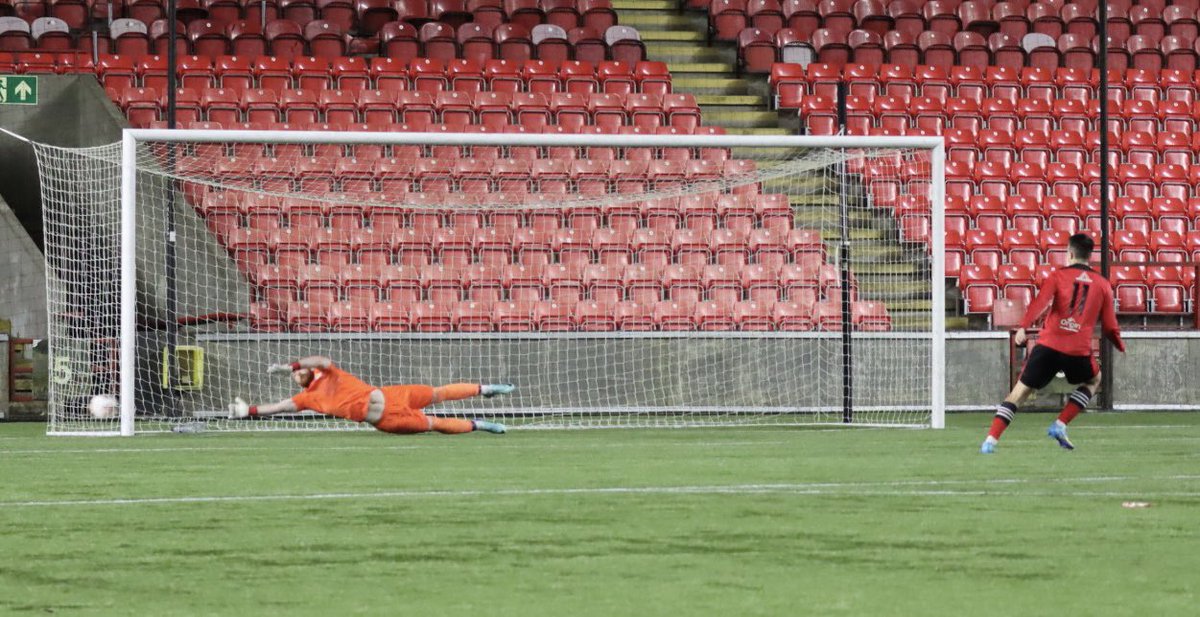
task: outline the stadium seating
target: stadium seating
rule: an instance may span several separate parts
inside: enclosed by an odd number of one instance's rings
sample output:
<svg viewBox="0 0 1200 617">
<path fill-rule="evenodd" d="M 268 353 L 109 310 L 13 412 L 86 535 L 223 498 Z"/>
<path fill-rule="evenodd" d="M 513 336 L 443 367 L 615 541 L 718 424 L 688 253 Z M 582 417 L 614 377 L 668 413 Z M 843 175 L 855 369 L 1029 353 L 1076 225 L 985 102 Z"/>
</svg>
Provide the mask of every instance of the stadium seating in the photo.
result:
<svg viewBox="0 0 1200 617">
<path fill-rule="evenodd" d="M 1196 8 L 1186 4 L 1110 6 L 1111 121 L 1101 127 L 1096 112 L 1096 25 L 1092 3 L 1069 2 L 693 0 L 688 6 L 708 11 L 711 37 L 736 44 L 740 71 L 768 74 L 778 108 L 797 110 L 804 132 L 837 133 L 837 82 L 849 86 L 847 133 L 878 135 L 942 135 L 947 144 L 947 275 L 959 282 L 969 314 L 991 315 L 1002 300 L 1026 301 L 1044 265 L 1062 263 L 1065 237 L 1078 229 L 1098 233 L 1099 135 L 1106 130 L 1113 145 L 1114 258 L 1143 261 L 1191 259 L 1198 219 L 1195 127 L 1200 115 Z M 359 195 L 339 214 L 299 207 L 275 213 L 196 205 L 240 264 L 368 266 L 637 266 L 697 268 L 693 286 L 657 279 L 637 282 L 635 309 L 623 270 L 614 284 L 539 279 L 516 286 L 484 286 L 466 274 L 454 302 L 501 303 L 510 321 L 476 319 L 479 306 L 460 308 L 418 283 L 422 327 L 585 327 L 576 312 L 587 302 L 587 327 L 780 327 L 774 307 L 802 289 L 810 269 L 794 271 L 806 251 L 787 213 L 756 204 L 747 211 L 731 200 L 575 211 L 565 216 L 497 217 L 492 212 L 448 222 L 418 210 L 401 212 L 362 205 L 401 190 L 423 200 L 443 189 L 535 199 L 569 190 L 608 194 L 720 176 L 727 153 L 683 149 L 661 153 L 664 160 L 630 160 L 618 149 L 387 149 L 367 146 L 330 151 L 298 146 L 280 150 L 306 162 L 286 168 L 272 149 L 238 147 L 210 168 L 225 181 L 272 189 Z M 288 128 L 579 133 L 696 132 L 703 118 L 693 96 L 673 91 L 665 64 L 649 61 L 637 31 L 620 24 L 609 0 L 516 0 L 470 3 L 436 0 L 284 2 L 270 4 L 264 21 L 258 4 L 216 1 L 179 7 L 177 123 L 210 128 Z M 85 3 L 51 2 L 36 16 L 0 17 L 0 69 L 16 72 L 94 72 L 135 127 L 165 125 L 167 24 L 161 2 L 129 3 L 110 26 L 95 19 Z M 308 285 L 294 282 L 296 308 L 272 303 L 275 328 L 415 327 L 410 312 L 308 299 Z M 858 170 L 876 207 L 892 211 L 904 241 L 928 241 L 928 207 L 879 167 Z M 1125 306 L 1174 313 L 1188 304 L 1190 282 L 1177 297 L 1169 273 L 1156 272 L 1158 285 L 1130 292 Z M 299 245 L 276 233 L 305 227 L 360 230 L 372 243 L 333 238 L 323 246 Z M 804 313 L 813 327 L 842 325 L 821 311 L 823 287 Z M 424 240 L 375 237 L 379 229 L 440 230 Z M 851 323 L 863 329 L 884 323 L 865 305 Z M 733 284 L 705 278 L 708 265 L 729 268 Z M 378 276 L 372 303 L 395 303 Z M 554 230 L 581 232 L 577 238 L 528 236 Z M 779 62 L 807 52 L 815 61 L 807 66 Z M 366 301 L 340 287 L 337 302 Z M 94 62 L 90 29 L 100 31 Z M 528 294 L 558 306 L 540 308 Z M 1137 290 L 1133 276 L 1121 288 Z"/>
<path fill-rule="evenodd" d="M 1111 72 L 1110 124 L 1100 127 L 1095 108 L 1097 71 L 1072 67 L 1063 60 L 1053 68 L 999 65 L 986 66 L 938 66 L 773 65 L 770 77 L 779 107 L 797 108 L 805 130 L 816 135 L 837 133 L 836 82 L 848 84 L 846 131 L 852 134 L 942 134 L 947 144 L 947 247 L 953 247 L 947 257 L 947 276 L 957 277 L 967 313 L 990 314 L 997 298 L 1014 297 L 1019 304 L 1028 301 L 1030 286 L 1008 284 L 1014 279 L 1001 276 L 1001 269 L 1065 264 L 1065 236 L 1080 230 L 1098 234 L 1099 130 L 1108 130 L 1112 151 L 1111 192 L 1114 258 L 1124 260 L 1181 260 L 1188 255 L 1183 238 L 1196 222 L 1186 214 L 1197 177 L 1189 171 L 1194 162 L 1195 102 L 1198 82 L 1192 70 L 1137 66 Z M 1186 306 L 1191 287 L 1163 287 L 1163 302 L 1155 303 L 1150 289 L 1125 281 L 1123 311 L 1173 313 Z M 893 210 L 905 236 L 921 237 L 920 208 L 898 191 L 872 190 L 877 206 Z M 1016 245 L 1018 232 L 1041 237 L 1038 249 Z M 1074 15 L 1062 23 L 1085 28 L 1088 19 Z M 1054 20 L 1043 15 L 1030 23 L 1052 28 Z M 870 168 L 863 179 L 874 187 Z M 1178 274 L 1189 268 L 1165 268 Z"/>
<path fill-rule="evenodd" d="M 268 12 L 264 20 L 260 3 L 211 0 L 203 6 L 196 2 L 177 8 L 178 53 L 218 58 L 223 53 L 251 58 L 267 54 L 289 59 L 303 56 L 328 57 L 380 54 L 406 62 L 420 56 L 446 61 L 458 57 L 484 61 L 495 57 L 520 61 L 535 57 L 555 62 L 571 58 L 595 62 L 606 59 L 633 63 L 645 59 L 645 48 L 636 29 L 618 24 L 610 0 L 510 1 L 507 6 L 473 5 L 445 0 L 361 0 L 355 4 L 347 0 L 295 1 L 267 4 Z M 21 7 L 38 7 L 19 16 L 0 15 L 0 51 L 56 51 L 72 49 L 88 52 L 123 54 L 135 58 L 152 53 L 166 54 L 168 24 L 161 2 L 133 2 L 118 8 L 110 24 L 103 5 L 89 12 L 90 3 L 55 1 L 48 16 L 43 3 L 20 3 Z M 98 48 L 93 51 L 92 32 L 99 33 Z"/>
<path fill-rule="evenodd" d="M 840 315 L 815 313 L 823 295 L 837 291 L 822 283 L 823 245 L 811 235 L 785 226 L 744 230 L 705 227 L 706 217 L 682 217 L 679 197 L 646 204 L 631 213 L 635 227 L 624 233 L 612 227 L 624 216 L 615 210 L 600 222 L 587 216 L 508 216 L 501 212 L 440 214 L 409 208 L 391 215 L 392 207 L 316 204 L 233 191 L 200 192 L 196 208 L 255 286 L 254 324 L 261 329 L 305 332 L 371 329 L 381 331 L 557 331 L 629 329 L 693 330 L 841 328 Z M 452 175 L 460 188 L 470 182 L 475 193 L 507 180 L 518 165 L 465 165 L 462 159 Z M 890 328 L 886 308 L 876 302 L 854 302 L 853 324 L 864 330 Z M 275 181 L 288 171 L 261 158 L 239 164 Z M 773 195 L 759 195 L 749 205 L 749 214 L 760 219 L 777 206 Z M 357 177 L 345 162 L 327 189 L 344 188 Z M 287 178 L 293 188 L 328 166 L 328 161 Z M 387 170 L 377 163 L 360 187 L 373 188 Z M 153 99 L 152 92 L 129 97 L 129 104 Z M 235 167 L 217 167 L 213 174 L 238 174 Z M 726 209 L 725 217 L 742 217 L 738 210 Z M 346 195 L 370 203 L 370 195 Z M 412 189 L 422 189 L 417 170 Z"/>
<path fill-rule="evenodd" d="M 1076 2 L 944 2 L 920 4 L 830 0 L 821 3 L 793 0 L 780 6 L 773 2 L 731 0 L 727 2 L 707 2 L 710 35 L 716 39 L 737 42 L 740 54 L 767 55 L 774 46 L 776 61 L 791 61 L 783 56 L 795 45 L 809 47 L 819 63 L 911 66 L 920 62 L 941 67 L 1058 67 L 1091 69 L 1097 55 L 1095 4 Z M 1111 6 L 1109 21 L 1109 67 L 1123 71 L 1127 68 L 1196 70 L 1197 15 L 1194 5 L 1155 6 L 1140 4 Z M 769 66 L 757 60 L 745 68 L 754 72 L 768 72 Z"/>
<path fill-rule="evenodd" d="M 769 307 L 788 296 L 774 279 L 793 254 L 808 255 L 815 247 L 805 235 L 784 237 L 791 229 L 790 209 L 775 197 L 665 200 L 624 211 L 571 210 L 568 215 L 438 214 L 436 197 L 453 190 L 530 198 L 572 186 L 588 191 L 644 190 L 653 184 L 739 173 L 740 165 L 701 159 L 698 149 L 679 149 L 660 161 L 622 159 L 615 149 L 474 149 L 399 148 L 387 153 L 359 146 L 351 153 L 290 146 L 273 149 L 238 146 L 231 150 L 197 149 L 195 157 L 212 157 L 210 172 L 228 186 L 244 185 L 277 193 L 343 194 L 354 203 L 330 206 L 226 192 L 189 191 L 198 212 L 254 286 L 255 298 L 249 314 L 253 327 L 271 331 L 484 331 L 604 329 L 727 329 L 740 327 L 734 308 L 748 296 L 764 308 L 747 317 L 756 329 L 777 327 Z M 661 63 L 567 62 L 544 69 L 541 61 L 416 60 L 292 57 L 194 56 L 180 58 L 179 120 L 184 127 L 433 130 L 480 129 L 611 132 L 657 128 L 688 133 L 700 129 L 700 112 L 690 95 L 672 95 L 669 75 Z M 163 58 L 144 54 L 137 58 L 103 55 L 96 70 L 134 126 L 162 126 L 166 82 Z M 434 205 L 435 210 L 365 206 L 386 194 L 411 193 L 409 203 Z M 713 261 L 728 269 L 723 285 L 700 276 Z M 817 279 L 819 263 L 807 262 L 806 279 Z"/>
</svg>

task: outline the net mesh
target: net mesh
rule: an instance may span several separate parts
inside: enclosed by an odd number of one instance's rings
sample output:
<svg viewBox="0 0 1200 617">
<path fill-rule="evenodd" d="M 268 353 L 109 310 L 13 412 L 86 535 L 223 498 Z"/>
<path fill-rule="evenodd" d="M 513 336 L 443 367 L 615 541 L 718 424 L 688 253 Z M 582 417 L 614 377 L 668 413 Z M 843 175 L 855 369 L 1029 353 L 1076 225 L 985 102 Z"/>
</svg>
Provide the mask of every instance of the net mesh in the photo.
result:
<svg viewBox="0 0 1200 617">
<path fill-rule="evenodd" d="M 116 394 L 120 370 L 136 370 L 137 431 L 165 430 L 184 424 L 215 430 L 353 429 L 361 426 L 311 413 L 241 422 L 224 419 L 225 405 L 236 395 L 257 403 L 281 400 L 297 391 L 289 379 L 265 374 L 267 364 L 320 354 L 374 385 L 514 382 L 516 395 L 439 404 L 429 414 L 495 419 L 528 428 L 841 423 L 909 426 L 930 424 L 932 355 L 929 150 L 889 148 L 857 150 L 804 147 L 683 147 L 665 139 L 571 146 L 524 141 L 498 145 L 426 145 L 398 136 L 394 143 L 355 144 L 328 133 L 307 143 L 206 141 L 138 143 L 136 178 L 137 366 L 118 363 L 120 271 L 121 145 L 76 150 L 37 145 L 43 190 L 53 370 L 50 433 L 115 431 L 116 421 L 91 418 L 86 402 L 96 394 Z M 852 393 L 852 418 L 843 415 L 846 392 Z"/>
</svg>

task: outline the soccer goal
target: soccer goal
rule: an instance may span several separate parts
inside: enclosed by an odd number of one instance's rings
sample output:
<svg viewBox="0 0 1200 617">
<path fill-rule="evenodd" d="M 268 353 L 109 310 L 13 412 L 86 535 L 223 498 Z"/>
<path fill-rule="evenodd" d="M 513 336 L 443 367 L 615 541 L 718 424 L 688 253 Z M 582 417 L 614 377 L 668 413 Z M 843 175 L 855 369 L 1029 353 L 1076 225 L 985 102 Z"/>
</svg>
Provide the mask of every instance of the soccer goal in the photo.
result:
<svg viewBox="0 0 1200 617">
<path fill-rule="evenodd" d="M 937 137 L 749 137 L 720 135 L 127 130 L 121 143 L 80 150 L 37 145 L 44 207 L 52 373 L 48 433 L 70 435 L 134 434 L 186 426 L 214 430 L 342 430 L 362 427 L 309 413 L 250 421 L 225 420 L 226 404 L 235 396 L 270 402 L 296 393 L 290 380 L 264 372 L 268 364 L 320 353 L 371 383 L 513 382 L 518 393 L 502 400 L 476 399 L 429 408 L 433 414 L 498 419 L 520 428 L 741 426 L 748 425 L 943 426 L 944 282 L 942 256 L 943 145 Z M 88 402 L 104 394 L 118 397 L 120 417 L 98 420 Z"/>
</svg>

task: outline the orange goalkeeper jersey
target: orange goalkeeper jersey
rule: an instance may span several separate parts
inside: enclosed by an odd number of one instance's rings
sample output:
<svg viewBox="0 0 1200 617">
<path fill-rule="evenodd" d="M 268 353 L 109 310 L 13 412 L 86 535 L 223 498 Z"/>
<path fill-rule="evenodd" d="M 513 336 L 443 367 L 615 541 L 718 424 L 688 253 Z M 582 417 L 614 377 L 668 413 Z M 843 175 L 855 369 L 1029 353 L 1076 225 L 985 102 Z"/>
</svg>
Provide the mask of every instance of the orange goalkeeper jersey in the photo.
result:
<svg viewBox="0 0 1200 617">
<path fill-rule="evenodd" d="M 313 379 L 305 390 L 291 399 L 298 409 L 318 411 L 322 413 L 360 422 L 366 419 L 369 393 L 376 389 L 332 364 L 328 369 L 313 369 Z"/>
</svg>

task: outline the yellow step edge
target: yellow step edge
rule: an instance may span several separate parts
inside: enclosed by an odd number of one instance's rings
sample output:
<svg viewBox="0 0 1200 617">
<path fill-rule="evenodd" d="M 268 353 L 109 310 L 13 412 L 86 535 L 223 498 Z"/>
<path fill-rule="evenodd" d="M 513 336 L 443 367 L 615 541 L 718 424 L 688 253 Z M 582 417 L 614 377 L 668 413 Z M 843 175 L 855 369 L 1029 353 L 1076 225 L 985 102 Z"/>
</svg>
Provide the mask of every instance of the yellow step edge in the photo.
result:
<svg viewBox="0 0 1200 617">
<path fill-rule="evenodd" d="M 669 10 L 674 11 L 678 9 L 677 4 L 668 0 L 613 0 L 612 8 L 616 10 Z"/>
<path fill-rule="evenodd" d="M 692 26 L 693 20 L 690 16 L 664 11 L 632 11 L 621 15 L 619 20 L 621 25 L 644 25 L 650 30 L 674 30 L 685 29 L 689 31 L 696 31 Z M 644 34 L 645 30 L 640 32 Z"/>
<path fill-rule="evenodd" d="M 696 99 L 697 103 L 701 105 L 732 105 L 755 106 L 765 106 L 767 102 L 765 97 L 757 95 L 725 95 L 697 94 Z"/>
<path fill-rule="evenodd" d="M 772 111 L 727 111 L 711 108 L 702 110 L 702 114 L 706 122 L 711 118 L 719 118 L 726 122 L 759 122 L 771 124 L 777 123 L 779 117 Z M 774 128 L 772 127 L 760 127 L 763 128 Z"/>
<path fill-rule="evenodd" d="M 668 69 L 672 74 L 679 73 L 727 73 L 731 72 L 733 67 L 725 63 L 717 63 L 668 63 Z"/>
<path fill-rule="evenodd" d="M 680 31 L 642 30 L 639 29 L 639 35 L 642 41 L 679 41 L 698 42 L 707 40 L 705 34 L 699 32 L 679 30 Z"/>
<path fill-rule="evenodd" d="M 678 88 L 684 89 L 689 88 L 724 88 L 747 85 L 744 80 L 735 78 L 719 77 L 684 77 L 671 80 L 673 85 Z"/>
<path fill-rule="evenodd" d="M 691 45 L 675 44 L 669 41 L 647 41 L 647 47 L 652 51 L 656 53 L 672 54 L 695 53 L 712 53 L 717 54 L 724 53 L 725 48 L 721 47 L 710 47 L 706 45 Z M 727 51 L 734 51 L 732 48 Z"/>
<path fill-rule="evenodd" d="M 796 135 L 795 131 L 785 128 L 742 127 L 726 127 L 726 133 L 733 135 Z M 711 121 L 707 124 L 713 124 Z M 718 125 L 721 123 L 715 123 Z"/>
</svg>

